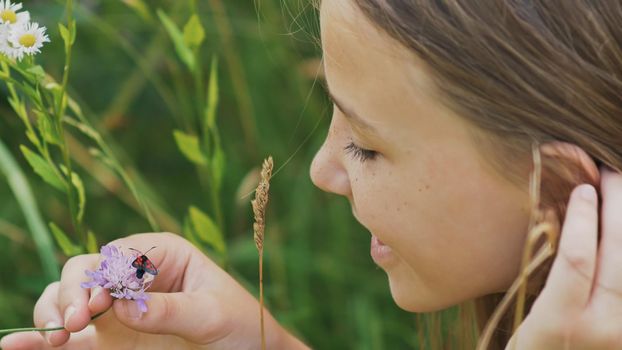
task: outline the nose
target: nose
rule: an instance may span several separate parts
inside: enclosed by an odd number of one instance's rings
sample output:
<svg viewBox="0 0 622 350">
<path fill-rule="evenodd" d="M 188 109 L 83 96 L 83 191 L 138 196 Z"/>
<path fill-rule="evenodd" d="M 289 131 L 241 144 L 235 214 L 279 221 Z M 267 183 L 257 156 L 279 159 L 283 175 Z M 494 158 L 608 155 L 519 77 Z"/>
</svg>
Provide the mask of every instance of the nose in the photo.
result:
<svg viewBox="0 0 622 350">
<path fill-rule="evenodd" d="M 313 183 L 319 188 L 325 191 L 351 198 L 351 191 L 350 182 L 347 170 L 344 166 L 343 159 L 344 152 L 343 151 L 344 143 L 342 135 L 344 131 L 338 124 L 338 117 L 334 115 L 325 141 L 314 157 L 310 169 L 310 176 Z"/>
</svg>

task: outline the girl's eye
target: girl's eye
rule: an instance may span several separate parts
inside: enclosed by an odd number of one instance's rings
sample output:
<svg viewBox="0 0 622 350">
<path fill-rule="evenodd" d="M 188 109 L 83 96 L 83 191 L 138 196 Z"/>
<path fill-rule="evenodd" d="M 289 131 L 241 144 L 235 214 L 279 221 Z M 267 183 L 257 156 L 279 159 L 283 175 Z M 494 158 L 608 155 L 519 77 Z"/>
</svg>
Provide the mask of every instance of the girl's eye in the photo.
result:
<svg viewBox="0 0 622 350">
<path fill-rule="evenodd" d="M 373 160 L 377 157 L 378 153 L 376 151 L 364 149 L 358 146 L 351 141 L 344 149 L 346 153 L 350 154 L 353 158 L 358 160 L 363 163 L 368 160 Z"/>
</svg>

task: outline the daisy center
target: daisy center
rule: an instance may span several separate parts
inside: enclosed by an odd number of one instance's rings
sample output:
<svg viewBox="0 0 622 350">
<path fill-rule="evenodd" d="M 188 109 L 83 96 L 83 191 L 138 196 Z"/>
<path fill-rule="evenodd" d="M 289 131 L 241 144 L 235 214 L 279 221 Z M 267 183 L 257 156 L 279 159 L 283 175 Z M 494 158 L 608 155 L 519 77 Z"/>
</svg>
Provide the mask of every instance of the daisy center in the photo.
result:
<svg viewBox="0 0 622 350">
<path fill-rule="evenodd" d="M 9 22 L 10 23 L 16 23 L 17 18 L 15 12 L 11 10 L 3 10 L 0 14 L 0 19 L 5 23 Z"/>
<path fill-rule="evenodd" d="M 36 42 L 36 38 L 33 34 L 27 33 L 20 36 L 19 41 L 20 44 L 25 47 L 30 47 L 34 46 Z"/>
</svg>

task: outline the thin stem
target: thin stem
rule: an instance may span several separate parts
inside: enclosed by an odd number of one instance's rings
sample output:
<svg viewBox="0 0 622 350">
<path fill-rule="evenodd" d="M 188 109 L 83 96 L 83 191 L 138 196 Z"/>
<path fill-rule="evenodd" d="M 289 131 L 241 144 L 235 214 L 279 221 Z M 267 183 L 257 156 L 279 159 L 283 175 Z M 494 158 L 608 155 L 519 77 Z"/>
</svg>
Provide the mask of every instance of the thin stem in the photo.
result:
<svg viewBox="0 0 622 350">
<path fill-rule="evenodd" d="M 65 62 L 61 86 L 61 92 L 59 100 L 56 121 L 61 140 L 59 145 L 61 150 L 63 161 L 66 167 L 67 191 L 68 202 L 73 226 L 83 245 L 86 245 L 87 240 L 86 233 L 83 229 L 81 219 L 78 218 L 78 211 L 73 183 L 73 172 L 69 152 L 64 133 L 63 122 L 63 117 L 66 110 L 68 97 L 67 90 L 71 61 L 72 45 L 70 37 L 65 44 Z M 67 28 L 69 28 L 70 36 L 74 35 L 75 28 L 73 24 L 73 0 L 67 0 L 66 5 Z"/>
<path fill-rule="evenodd" d="M 201 64 L 197 63 L 193 72 L 192 73 L 194 81 L 195 89 L 195 103 L 196 113 L 198 125 L 201 125 L 203 113 L 204 113 L 204 105 L 203 100 L 204 96 L 203 91 L 203 71 L 201 67 Z M 195 61 L 198 62 L 201 60 L 199 48 L 196 48 L 194 51 Z"/>
<path fill-rule="evenodd" d="M 47 328 L 25 327 L 27 328 L 17 328 L 0 330 L 0 335 L 2 334 L 6 334 L 19 332 L 38 331 L 46 331 L 44 332 L 51 331 L 64 330 L 65 328 L 61 326 L 57 327 Z M 91 316 L 91 321 L 93 321 L 105 313 L 108 310 L 95 314 L 92 318 Z"/>
<path fill-rule="evenodd" d="M 263 283 L 263 247 L 259 252 L 259 273 L 260 303 L 260 321 L 261 343 L 261 350 L 265 350 L 266 346 L 265 338 L 264 321 L 264 306 Z"/>
<path fill-rule="evenodd" d="M 220 192 L 215 180 L 213 180 L 215 175 L 213 168 L 209 172 L 211 175 L 211 185 L 209 191 L 209 193 L 217 224 L 224 233 L 225 226 L 224 228 L 224 218 L 221 206 L 221 202 L 219 196 Z"/>
<path fill-rule="evenodd" d="M 60 104 L 58 112 L 61 118 L 61 120 L 65 111 L 67 103 L 67 93 L 66 93 L 69 75 L 69 71 L 71 62 L 71 47 L 72 43 L 70 41 L 65 44 L 65 50 L 66 58 L 64 67 L 62 80 L 61 87 Z M 71 33 L 73 31 L 72 22 L 72 0 L 67 0 L 66 11 L 67 21 L 68 27 Z"/>
</svg>

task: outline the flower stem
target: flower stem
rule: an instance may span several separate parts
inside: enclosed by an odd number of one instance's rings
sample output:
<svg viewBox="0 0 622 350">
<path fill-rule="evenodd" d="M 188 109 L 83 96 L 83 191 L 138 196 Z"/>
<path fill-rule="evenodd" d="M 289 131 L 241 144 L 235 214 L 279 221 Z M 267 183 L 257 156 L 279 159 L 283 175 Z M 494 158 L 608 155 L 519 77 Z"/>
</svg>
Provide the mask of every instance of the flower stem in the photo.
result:
<svg viewBox="0 0 622 350">
<path fill-rule="evenodd" d="M 64 330 L 65 328 L 61 326 L 58 327 L 44 328 L 29 327 L 23 328 L 17 328 L 0 330 L 0 335 L 5 334 L 20 332 L 37 331 L 51 331 Z M 92 321 L 96 319 L 105 313 L 108 310 L 98 313 L 91 317 L 91 321 Z"/>
</svg>

